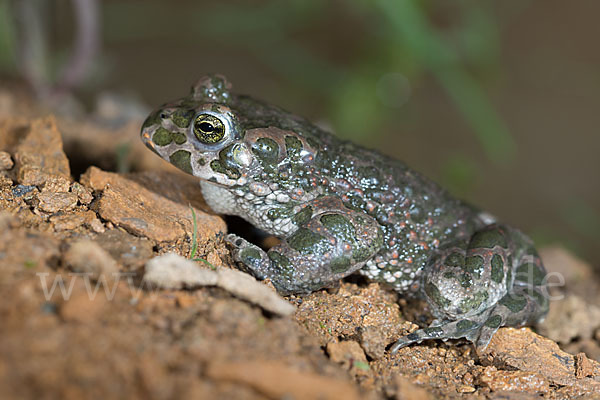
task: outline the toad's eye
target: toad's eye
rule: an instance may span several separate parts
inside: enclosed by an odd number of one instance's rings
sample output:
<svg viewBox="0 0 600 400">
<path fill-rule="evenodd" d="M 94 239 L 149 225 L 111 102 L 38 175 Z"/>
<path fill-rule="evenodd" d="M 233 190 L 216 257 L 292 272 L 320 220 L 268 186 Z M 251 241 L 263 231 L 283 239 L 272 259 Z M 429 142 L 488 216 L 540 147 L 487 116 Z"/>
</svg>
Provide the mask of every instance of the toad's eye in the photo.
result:
<svg viewBox="0 0 600 400">
<path fill-rule="evenodd" d="M 225 124 L 218 118 L 209 114 L 202 114 L 197 116 L 194 122 L 193 128 L 195 136 L 204 144 L 213 144 L 217 143 L 223 139 L 225 135 Z"/>
</svg>

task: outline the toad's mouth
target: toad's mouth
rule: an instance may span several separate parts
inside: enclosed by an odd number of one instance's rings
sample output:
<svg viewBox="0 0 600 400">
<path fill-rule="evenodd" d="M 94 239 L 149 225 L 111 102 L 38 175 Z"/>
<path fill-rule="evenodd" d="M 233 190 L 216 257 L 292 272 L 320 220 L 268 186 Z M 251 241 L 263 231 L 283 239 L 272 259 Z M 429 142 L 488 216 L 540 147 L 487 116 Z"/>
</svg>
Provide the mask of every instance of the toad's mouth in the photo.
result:
<svg viewBox="0 0 600 400">
<path fill-rule="evenodd" d="M 216 178 L 209 178 L 197 177 L 200 182 L 201 180 L 201 183 L 208 183 L 208 184 L 224 188 L 229 188 L 234 185 L 230 185 L 216 181 Z"/>
<path fill-rule="evenodd" d="M 154 149 L 154 143 L 152 142 L 150 133 L 148 131 L 144 131 L 141 136 L 141 138 L 144 144 L 148 147 L 152 149 Z"/>
</svg>

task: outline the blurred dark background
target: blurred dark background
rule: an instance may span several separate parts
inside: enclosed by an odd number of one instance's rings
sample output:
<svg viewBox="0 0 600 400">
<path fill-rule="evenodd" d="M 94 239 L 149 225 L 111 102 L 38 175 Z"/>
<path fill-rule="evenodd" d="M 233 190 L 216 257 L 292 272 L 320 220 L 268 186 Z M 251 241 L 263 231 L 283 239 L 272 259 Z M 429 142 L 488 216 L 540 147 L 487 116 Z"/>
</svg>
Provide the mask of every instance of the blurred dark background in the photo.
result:
<svg viewBox="0 0 600 400">
<path fill-rule="evenodd" d="M 27 84 L 40 99 L 55 103 L 70 95 L 90 110 L 99 93 L 113 92 L 151 107 L 187 94 L 191 84 L 207 71 L 225 74 L 238 92 L 254 95 L 323 124 L 338 134 L 399 158 L 460 196 L 531 234 L 539 245 L 558 242 L 598 265 L 600 254 L 594 250 L 600 236 L 600 188 L 599 184 L 600 118 L 600 3 L 596 0 L 563 1 L 559 0 L 414 0 L 261 1 L 131 0 L 0 0 L 0 73 L 4 81 L 17 80 Z"/>
</svg>

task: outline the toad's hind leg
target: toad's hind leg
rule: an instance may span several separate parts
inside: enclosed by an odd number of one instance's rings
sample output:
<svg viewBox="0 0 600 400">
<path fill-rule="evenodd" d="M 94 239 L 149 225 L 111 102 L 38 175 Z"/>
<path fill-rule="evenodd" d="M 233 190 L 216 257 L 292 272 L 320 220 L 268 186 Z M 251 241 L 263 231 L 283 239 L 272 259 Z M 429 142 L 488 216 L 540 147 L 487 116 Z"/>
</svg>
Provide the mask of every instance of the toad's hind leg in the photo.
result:
<svg viewBox="0 0 600 400">
<path fill-rule="evenodd" d="M 422 286 L 423 293 L 437 319 L 430 327 L 418 330 L 400 339 L 392 346 L 391 351 L 395 352 L 402 347 L 429 339 L 444 339 L 466 338 L 475 343 L 480 348 L 485 348 L 498 328 L 502 326 L 519 326 L 536 322 L 545 316 L 548 310 L 548 304 L 545 278 L 546 274 L 540 259 L 530 240 L 519 231 L 502 225 L 490 225 L 475 233 L 469 240 L 446 246 L 432 257 L 423 271 Z"/>
</svg>

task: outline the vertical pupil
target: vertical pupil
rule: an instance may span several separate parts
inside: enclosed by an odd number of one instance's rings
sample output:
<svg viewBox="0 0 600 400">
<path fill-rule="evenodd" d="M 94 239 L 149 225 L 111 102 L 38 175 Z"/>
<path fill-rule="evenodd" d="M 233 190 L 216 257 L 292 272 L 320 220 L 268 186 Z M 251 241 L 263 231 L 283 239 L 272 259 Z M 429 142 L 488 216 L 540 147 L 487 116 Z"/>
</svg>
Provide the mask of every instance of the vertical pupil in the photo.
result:
<svg viewBox="0 0 600 400">
<path fill-rule="evenodd" d="M 211 123 L 207 122 L 202 122 L 200 125 L 200 129 L 204 132 L 205 132 L 209 133 L 214 131 L 214 127 Z"/>
</svg>

